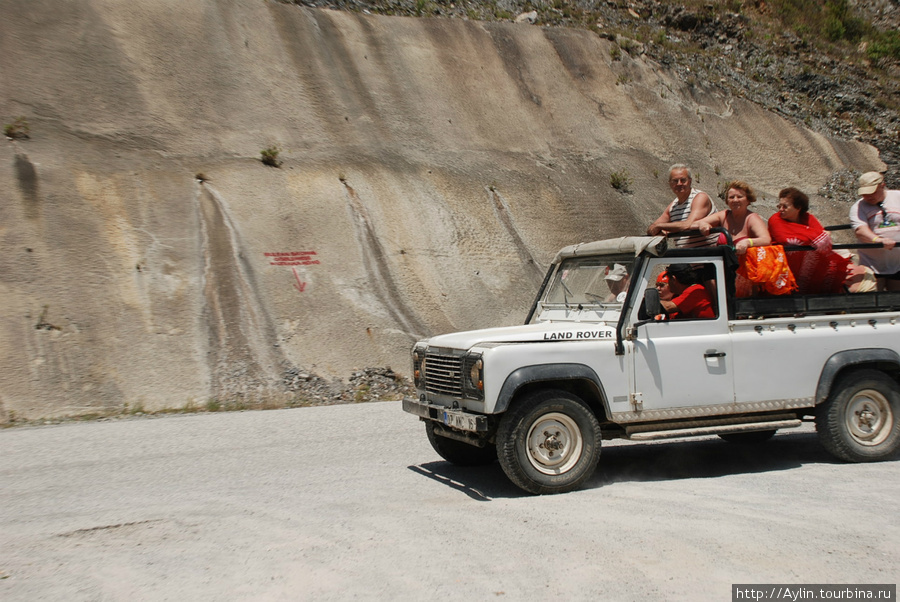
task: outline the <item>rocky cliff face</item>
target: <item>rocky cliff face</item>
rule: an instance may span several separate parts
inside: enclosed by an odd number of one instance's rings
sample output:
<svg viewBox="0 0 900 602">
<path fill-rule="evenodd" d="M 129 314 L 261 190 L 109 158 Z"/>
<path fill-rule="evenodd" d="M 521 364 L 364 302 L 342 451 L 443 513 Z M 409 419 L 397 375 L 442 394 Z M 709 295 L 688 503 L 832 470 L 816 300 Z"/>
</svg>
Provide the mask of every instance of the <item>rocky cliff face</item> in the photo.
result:
<svg viewBox="0 0 900 602">
<path fill-rule="evenodd" d="M 801 125 L 827 135 L 860 140 L 878 147 L 886 164 L 888 180 L 900 177 L 900 16 L 900 5 L 892 0 L 730 0 L 726 2 L 703 2 L 696 0 L 612 0 L 601 2 L 582 0 L 464 0 L 456 3 L 437 0 L 278 0 L 287 3 L 374 14 L 521 22 L 543 27 L 574 27 L 592 31 L 618 45 L 614 50 L 657 62 L 689 85 L 697 81 L 724 94 L 744 97 Z"/>
<path fill-rule="evenodd" d="M 672 197 L 664 181 L 671 162 L 694 165 L 698 186 L 714 192 L 733 176 L 748 180 L 761 190 L 760 213 L 771 214 L 777 189 L 790 184 L 814 193 L 839 173 L 884 168 L 874 147 L 813 132 L 726 91 L 685 80 L 641 55 L 611 56 L 614 43 L 589 31 L 476 21 L 369 16 L 252 0 L 123 3 L 112 0 L 45 1 L 7 0 L 0 7 L 0 114 L 5 124 L 25 116 L 30 136 L 6 141 L 0 152 L 0 186 L 6 195 L 0 207 L 0 420 L 234 402 L 262 403 L 290 397 L 301 373 L 347 379 L 357 368 L 388 365 L 406 374 L 409 346 L 418 336 L 516 322 L 523 320 L 543 273 L 558 247 L 580 241 L 640 233 Z M 847 201 L 814 197 L 814 211 L 826 222 L 842 222 Z M 277 146 L 280 168 L 263 165 L 259 151 Z M 629 181 L 628 191 L 610 186 L 613 172 Z"/>
</svg>

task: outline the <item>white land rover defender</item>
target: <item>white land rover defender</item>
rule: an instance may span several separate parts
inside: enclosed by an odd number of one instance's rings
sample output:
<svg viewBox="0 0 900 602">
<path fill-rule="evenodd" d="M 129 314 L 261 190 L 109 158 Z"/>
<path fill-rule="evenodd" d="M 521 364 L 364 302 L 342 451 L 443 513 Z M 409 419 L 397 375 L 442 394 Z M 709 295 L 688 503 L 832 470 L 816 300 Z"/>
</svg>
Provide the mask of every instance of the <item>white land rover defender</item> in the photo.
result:
<svg viewBox="0 0 900 602">
<path fill-rule="evenodd" d="M 821 442 L 835 456 L 846 461 L 872 461 L 890 457 L 900 445 L 900 292 L 736 298 L 733 292 L 737 260 L 730 246 L 693 249 L 673 248 L 665 237 L 626 237 L 565 247 L 552 264 L 524 325 L 439 335 L 417 343 L 411 352 L 418 399 L 404 398 L 403 409 L 422 418 L 428 439 L 439 455 L 457 465 L 483 465 L 497 460 L 513 483 L 534 494 L 562 493 L 580 486 L 590 477 L 598 464 L 602 439 L 623 438 L 635 441 L 716 434 L 735 442 L 765 441 L 776 432 L 814 419 Z M 682 263 L 700 275 L 712 303 L 714 317 L 663 319 L 655 280 L 662 271 Z"/>
</svg>

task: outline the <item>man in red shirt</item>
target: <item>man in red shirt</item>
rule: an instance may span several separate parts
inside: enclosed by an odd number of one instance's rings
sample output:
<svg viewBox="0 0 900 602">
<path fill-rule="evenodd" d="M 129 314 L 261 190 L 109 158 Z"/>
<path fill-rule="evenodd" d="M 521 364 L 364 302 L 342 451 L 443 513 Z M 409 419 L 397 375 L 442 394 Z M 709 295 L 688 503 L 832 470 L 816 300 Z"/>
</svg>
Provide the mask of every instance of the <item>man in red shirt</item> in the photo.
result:
<svg viewBox="0 0 900 602">
<path fill-rule="evenodd" d="M 688 264 L 675 264 L 670 266 L 667 271 L 669 288 L 674 296 L 670 301 L 660 300 L 661 304 L 668 314 L 677 313 L 676 319 L 716 319 L 716 311 L 709 293 L 703 285 L 699 283 L 697 272 Z"/>
</svg>

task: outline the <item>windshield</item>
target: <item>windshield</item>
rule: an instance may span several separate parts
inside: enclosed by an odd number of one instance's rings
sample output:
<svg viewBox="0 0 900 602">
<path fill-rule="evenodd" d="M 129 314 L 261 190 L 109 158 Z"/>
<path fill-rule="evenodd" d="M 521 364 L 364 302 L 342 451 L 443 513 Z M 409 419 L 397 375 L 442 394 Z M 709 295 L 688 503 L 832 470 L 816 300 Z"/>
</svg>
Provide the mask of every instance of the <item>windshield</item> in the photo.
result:
<svg viewBox="0 0 900 602">
<path fill-rule="evenodd" d="M 565 260 L 556 272 L 543 301 L 544 307 L 558 305 L 567 307 L 596 305 L 619 304 L 624 302 L 634 263 L 634 255 L 578 257 Z"/>
</svg>

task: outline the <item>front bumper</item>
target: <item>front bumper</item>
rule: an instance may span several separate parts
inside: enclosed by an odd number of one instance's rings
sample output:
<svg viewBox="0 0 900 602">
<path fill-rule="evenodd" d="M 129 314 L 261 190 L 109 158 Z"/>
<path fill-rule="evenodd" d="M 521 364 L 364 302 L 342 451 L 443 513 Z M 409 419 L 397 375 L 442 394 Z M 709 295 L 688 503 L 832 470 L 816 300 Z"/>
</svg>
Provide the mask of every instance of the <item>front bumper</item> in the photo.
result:
<svg viewBox="0 0 900 602">
<path fill-rule="evenodd" d="M 454 429 L 470 432 L 487 432 L 489 428 L 487 417 L 483 415 L 470 413 L 462 410 L 446 408 L 442 406 L 433 405 L 410 398 L 404 398 L 402 402 L 403 411 L 416 415 L 422 418 L 439 422 Z"/>
</svg>

